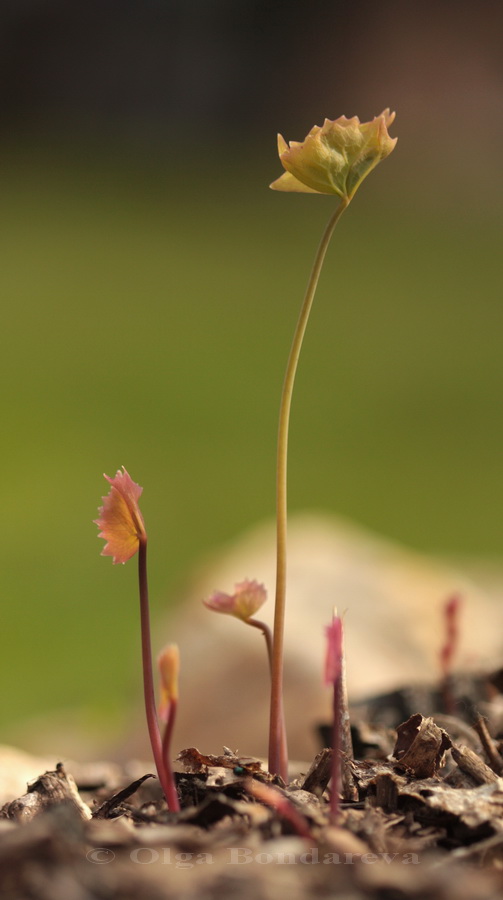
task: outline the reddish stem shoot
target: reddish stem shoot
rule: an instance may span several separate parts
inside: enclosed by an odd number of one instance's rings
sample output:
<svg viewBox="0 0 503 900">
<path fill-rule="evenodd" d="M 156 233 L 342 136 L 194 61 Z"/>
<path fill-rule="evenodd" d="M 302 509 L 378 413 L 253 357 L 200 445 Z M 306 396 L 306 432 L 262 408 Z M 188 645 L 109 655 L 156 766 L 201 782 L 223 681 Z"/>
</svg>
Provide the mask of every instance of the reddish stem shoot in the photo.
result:
<svg viewBox="0 0 503 900">
<path fill-rule="evenodd" d="M 176 718 L 177 707 L 178 703 L 177 700 L 172 700 L 170 704 L 167 720 L 162 742 L 162 746 L 163 764 L 165 773 L 170 786 L 170 798 L 168 804 L 170 809 L 176 811 L 180 809 L 171 762 L 171 744 L 173 731 Z"/>
<path fill-rule="evenodd" d="M 272 679 L 273 669 L 273 640 L 271 630 L 267 624 L 259 620 L 253 618 L 249 618 L 244 621 L 262 631 L 265 639 L 271 676 Z M 288 757 L 286 733 L 285 721 L 283 705 L 283 698 L 281 695 L 281 731 L 280 754 L 280 761 L 281 771 L 288 773 Z"/>
<path fill-rule="evenodd" d="M 453 659 L 458 648 L 460 631 L 459 626 L 461 598 L 458 594 L 453 594 L 445 603 L 443 609 L 444 629 L 445 639 L 439 654 L 441 673 L 442 677 L 441 690 L 445 709 L 447 713 L 452 714 L 455 710 L 456 703 L 452 688 L 452 669 Z"/>
<path fill-rule="evenodd" d="M 276 810 L 278 814 L 289 822 L 299 836 L 312 843 L 313 837 L 306 820 L 289 799 L 279 790 L 262 782 L 252 778 L 247 778 L 244 783 L 245 789 L 256 799 Z"/>
<path fill-rule="evenodd" d="M 147 724 L 152 751 L 158 775 L 169 809 L 175 811 L 179 810 L 178 797 L 172 774 L 170 778 L 164 767 L 162 742 L 157 721 L 155 699 L 152 663 L 147 568 L 147 537 L 142 537 L 139 542 L 138 569 L 140 601 L 141 636 L 144 696 Z"/>
<path fill-rule="evenodd" d="M 342 650 L 343 642 L 342 621 L 339 617 L 334 615 L 331 625 L 326 629 L 327 641 L 327 647 L 325 667 L 325 682 L 333 687 L 333 714 L 332 737 L 332 770 L 330 804 L 330 816 L 333 824 L 337 823 L 340 813 L 340 804 L 339 799 L 342 785 L 341 770 L 341 708 L 342 693 L 341 688 L 342 666 Z"/>
</svg>

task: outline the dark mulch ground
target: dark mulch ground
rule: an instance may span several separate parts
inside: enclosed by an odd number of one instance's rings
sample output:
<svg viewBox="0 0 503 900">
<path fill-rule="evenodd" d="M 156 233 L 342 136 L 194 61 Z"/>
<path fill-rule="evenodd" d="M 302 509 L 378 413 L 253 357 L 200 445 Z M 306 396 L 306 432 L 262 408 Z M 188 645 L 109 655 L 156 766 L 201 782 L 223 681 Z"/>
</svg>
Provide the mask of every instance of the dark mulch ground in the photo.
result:
<svg viewBox="0 0 503 900">
<path fill-rule="evenodd" d="M 331 750 L 321 750 L 309 770 L 299 775 L 286 787 L 268 776 L 259 762 L 224 751 L 221 756 L 205 756 L 192 748 L 181 755 L 181 772 L 177 775 L 182 811 L 171 814 L 160 797 L 157 780 L 147 774 L 133 782 L 117 775 L 117 767 L 80 767 L 73 775 L 58 765 L 31 784 L 26 795 L 4 806 L 0 813 L 0 895 L 7 900 L 129 900 L 170 900 L 174 898 L 262 898 L 300 900 L 307 898 L 465 900 L 487 900 L 501 896 L 503 888 L 503 768 L 500 739 L 501 698 L 497 676 L 450 685 L 450 695 L 440 698 L 426 691 L 422 698 L 426 706 L 451 707 L 450 712 L 429 716 L 413 713 L 395 729 L 388 724 L 398 711 L 409 714 L 418 696 L 408 690 L 374 700 L 356 712 L 360 720 L 353 730 L 355 758 L 343 754 L 344 794 L 337 823 L 330 822 L 328 799 Z"/>
</svg>

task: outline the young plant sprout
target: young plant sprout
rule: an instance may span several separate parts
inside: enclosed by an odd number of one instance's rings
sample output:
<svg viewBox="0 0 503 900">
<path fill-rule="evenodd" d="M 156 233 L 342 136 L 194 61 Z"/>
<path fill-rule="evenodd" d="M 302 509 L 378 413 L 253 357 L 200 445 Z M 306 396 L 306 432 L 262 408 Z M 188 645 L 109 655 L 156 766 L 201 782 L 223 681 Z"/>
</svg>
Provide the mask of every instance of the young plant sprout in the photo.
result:
<svg viewBox="0 0 503 900">
<path fill-rule="evenodd" d="M 285 794 L 277 788 L 266 784 L 257 779 L 251 778 L 246 778 L 243 783 L 247 792 L 257 800 L 275 810 L 280 817 L 288 821 L 298 835 L 312 844 L 313 836 L 306 819 Z"/>
<path fill-rule="evenodd" d="M 95 522 L 100 529 L 99 536 L 107 541 L 101 555 L 112 556 L 114 564 L 126 562 L 138 552 L 138 566 L 140 606 L 142 661 L 145 705 L 148 730 L 153 755 L 159 779 L 167 801 L 171 793 L 163 762 L 162 744 L 156 714 L 152 665 L 147 570 L 147 536 L 143 518 L 138 505 L 138 501 L 143 489 L 131 479 L 124 467 L 114 477 L 104 476 L 110 484 L 110 493 L 103 498 L 103 505 L 99 510 L 99 517 Z"/>
<path fill-rule="evenodd" d="M 314 126 L 303 142 L 286 142 L 282 136 L 278 135 L 278 154 L 286 172 L 269 186 L 277 191 L 335 195 L 339 198 L 339 203 L 329 219 L 315 257 L 293 339 L 285 375 L 280 406 L 277 451 L 277 476 L 276 495 L 277 541 L 276 592 L 273 644 L 269 745 L 269 771 L 287 778 L 287 760 L 281 758 L 283 651 L 286 592 L 287 492 L 287 458 L 290 409 L 296 370 L 305 331 L 325 255 L 335 227 L 362 182 L 377 164 L 391 153 L 396 143 L 389 135 L 387 130 L 396 116 L 387 109 L 370 122 L 360 123 L 358 116 L 348 119 L 344 116 L 332 121 L 327 119 L 322 126 Z"/>
<path fill-rule="evenodd" d="M 245 580 L 235 585 L 234 594 L 216 591 L 208 599 L 203 601 L 204 605 L 213 611 L 231 615 L 262 631 L 265 639 L 270 671 L 272 677 L 273 644 L 271 631 L 268 625 L 262 621 L 254 618 L 254 614 L 260 609 L 267 599 L 267 593 L 265 587 L 254 580 Z M 281 709 L 280 755 L 286 769 L 287 759 L 286 736 L 284 722 L 283 710 Z"/>
<path fill-rule="evenodd" d="M 459 642 L 459 626 L 461 599 L 460 595 L 454 594 L 445 603 L 443 607 L 444 633 L 444 642 L 440 650 L 441 690 L 445 711 L 450 714 L 454 713 L 456 703 L 452 688 L 452 669 L 453 661 Z"/>
<path fill-rule="evenodd" d="M 243 580 L 245 581 L 235 584 L 234 594 L 228 594 L 224 592 L 215 591 L 207 600 L 203 600 L 204 605 L 211 610 L 233 616 L 238 619 L 261 630 L 265 638 L 268 656 L 270 665 L 272 660 L 272 636 L 269 627 L 263 622 L 253 618 L 254 614 L 262 607 L 268 597 L 265 587 L 256 581 Z"/>
<path fill-rule="evenodd" d="M 325 683 L 333 688 L 333 714 L 332 737 L 332 769 L 330 807 L 331 820 L 334 824 L 338 818 L 340 810 L 339 799 L 342 784 L 341 771 L 341 747 L 342 743 L 341 726 L 341 689 L 343 657 L 343 628 L 341 618 L 334 614 L 331 625 L 326 628 L 327 643 L 325 665 Z"/>
<path fill-rule="evenodd" d="M 164 736 L 162 741 L 163 763 L 169 794 L 167 798 L 170 810 L 179 811 L 179 801 L 171 764 L 171 742 L 176 716 L 178 700 L 179 649 L 176 644 L 168 644 L 158 657 L 158 665 L 161 681 L 161 698 L 159 706 L 159 717 L 165 724 Z"/>
</svg>

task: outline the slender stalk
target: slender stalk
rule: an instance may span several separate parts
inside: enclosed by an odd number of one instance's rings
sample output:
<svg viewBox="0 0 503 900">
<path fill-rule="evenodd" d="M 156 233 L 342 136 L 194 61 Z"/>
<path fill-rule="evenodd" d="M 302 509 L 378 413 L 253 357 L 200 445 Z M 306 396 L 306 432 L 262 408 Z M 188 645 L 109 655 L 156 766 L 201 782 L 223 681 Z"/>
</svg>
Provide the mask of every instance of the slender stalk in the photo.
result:
<svg viewBox="0 0 503 900">
<path fill-rule="evenodd" d="M 341 752 L 347 738 L 350 742 L 349 723 L 349 716 L 346 720 L 346 715 L 344 683 L 345 676 L 344 671 L 343 627 L 342 620 L 337 614 L 336 608 L 334 608 L 332 623 L 326 630 L 327 640 L 327 651 L 325 665 L 325 680 L 327 684 L 331 684 L 333 692 L 333 716 L 331 745 L 332 749 L 331 772 L 330 818 L 334 825 L 337 821 L 340 811 L 340 803 L 339 799 L 342 785 Z"/>
<path fill-rule="evenodd" d="M 162 743 L 163 766 L 170 788 L 169 808 L 174 811 L 179 811 L 180 807 L 176 790 L 171 762 L 171 741 L 176 717 L 177 707 L 177 700 L 171 700 L 167 720 Z"/>
<path fill-rule="evenodd" d="M 261 630 L 265 639 L 271 677 L 272 679 L 273 663 L 273 640 L 271 630 L 267 624 L 259 620 L 252 618 L 244 620 L 249 624 Z M 287 771 L 288 765 L 288 757 L 285 722 L 283 703 L 283 699 L 281 696 L 281 735 L 280 758 L 281 767 L 283 771 Z"/>
<path fill-rule="evenodd" d="M 344 633 L 341 625 L 341 649 L 340 672 L 338 688 L 339 695 L 338 704 L 340 719 L 340 742 L 342 754 L 341 764 L 340 785 L 344 801 L 357 801 L 358 793 L 352 772 L 346 761 L 354 759 L 353 745 L 351 731 L 346 674 L 346 659 Z"/>
<path fill-rule="evenodd" d="M 453 674 L 453 661 L 459 641 L 461 597 L 454 593 L 444 605 L 443 612 L 445 635 L 444 643 L 440 651 L 440 663 L 442 675 L 440 687 L 440 691 L 443 702 L 445 712 L 451 715 L 455 713 L 456 704 L 455 687 L 455 680 Z"/>
<path fill-rule="evenodd" d="M 351 198 L 343 197 L 329 220 L 324 232 L 316 254 L 293 339 L 284 380 L 280 406 L 277 453 L 276 515 L 277 519 L 277 547 L 276 588 L 271 689 L 269 747 L 269 771 L 273 774 L 278 774 L 287 782 L 287 760 L 281 760 L 281 739 L 284 629 L 286 590 L 287 499 L 287 460 L 289 421 L 292 395 L 299 356 L 309 316 L 325 255 L 336 224 L 349 204 Z"/>
<path fill-rule="evenodd" d="M 256 799 L 275 810 L 280 816 L 289 822 L 299 836 L 305 839 L 312 845 L 314 839 L 311 830 L 307 821 L 297 808 L 283 791 L 278 790 L 278 788 L 267 785 L 257 779 L 249 777 L 244 780 L 243 785 L 246 791 Z"/>
<path fill-rule="evenodd" d="M 249 618 L 244 621 L 248 624 L 262 631 L 265 639 L 268 658 L 270 671 L 272 675 L 272 664 L 273 642 L 271 630 L 265 622 L 253 618 Z"/>
<path fill-rule="evenodd" d="M 341 675 L 340 671 L 333 685 L 333 711 L 332 742 L 332 769 L 330 803 L 330 816 L 332 823 L 336 825 L 340 812 L 341 770 L 341 711 L 340 707 L 341 695 Z"/>
<path fill-rule="evenodd" d="M 138 569 L 140 602 L 141 636 L 142 658 L 145 708 L 150 742 L 159 780 L 161 784 L 169 809 L 175 811 L 179 810 L 179 801 L 173 779 L 168 777 L 164 767 L 161 737 L 157 722 L 152 663 L 147 568 L 147 542 L 146 537 L 141 537 L 139 543 Z"/>
</svg>

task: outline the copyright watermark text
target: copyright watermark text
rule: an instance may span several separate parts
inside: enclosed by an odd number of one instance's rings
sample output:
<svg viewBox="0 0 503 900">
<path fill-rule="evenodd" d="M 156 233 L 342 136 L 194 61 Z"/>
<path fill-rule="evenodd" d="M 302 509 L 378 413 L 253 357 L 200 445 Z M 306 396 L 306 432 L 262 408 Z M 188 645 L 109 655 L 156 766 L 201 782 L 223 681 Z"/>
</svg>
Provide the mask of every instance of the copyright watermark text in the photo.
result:
<svg viewBox="0 0 503 900">
<path fill-rule="evenodd" d="M 286 852 L 255 852 L 248 848 L 235 847 L 224 849 L 227 865 L 245 865 L 253 863 L 263 865 L 353 865 L 358 864 L 371 865 L 381 862 L 387 864 L 418 865 L 420 861 L 417 853 L 367 853 L 366 854 L 321 852 L 317 847 L 309 849 L 302 853 Z M 198 865 L 211 865 L 214 861 L 214 854 L 204 852 L 174 852 L 172 848 L 161 848 L 137 847 L 129 852 L 129 857 L 132 862 L 139 865 L 160 864 L 169 865 L 179 868 L 192 868 Z M 115 855 L 112 850 L 105 848 L 93 848 L 86 854 L 88 861 L 98 865 L 105 865 L 114 861 Z"/>
</svg>

